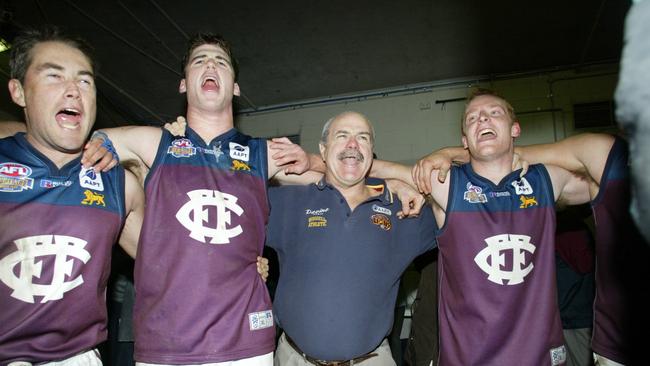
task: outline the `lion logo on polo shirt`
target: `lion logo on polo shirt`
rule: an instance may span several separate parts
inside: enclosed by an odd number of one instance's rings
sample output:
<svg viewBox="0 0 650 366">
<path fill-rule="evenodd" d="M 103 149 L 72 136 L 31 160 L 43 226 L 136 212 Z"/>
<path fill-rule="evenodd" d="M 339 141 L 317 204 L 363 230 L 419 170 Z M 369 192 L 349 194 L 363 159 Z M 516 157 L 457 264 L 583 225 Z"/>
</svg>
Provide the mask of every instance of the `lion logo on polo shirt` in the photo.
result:
<svg viewBox="0 0 650 366">
<path fill-rule="evenodd" d="M 390 219 L 390 218 L 383 214 L 375 214 L 371 216 L 371 221 L 373 224 L 386 231 L 389 231 L 392 227 L 392 223 Z"/>
</svg>

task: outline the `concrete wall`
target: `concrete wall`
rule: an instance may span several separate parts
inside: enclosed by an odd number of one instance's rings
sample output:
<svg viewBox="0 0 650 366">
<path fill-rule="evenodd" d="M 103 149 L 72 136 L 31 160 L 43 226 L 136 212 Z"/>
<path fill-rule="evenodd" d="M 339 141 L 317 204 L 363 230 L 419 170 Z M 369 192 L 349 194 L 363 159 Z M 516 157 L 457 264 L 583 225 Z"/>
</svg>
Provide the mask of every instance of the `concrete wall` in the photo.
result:
<svg viewBox="0 0 650 366">
<path fill-rule="evenodd" d="M 460 120 L 464 107 L 464 98 L 473 87 L 480 86 L 495 89 L 510 101 L 519 117 L 523 133 L 516 143 L 525 144 L 552 142 L 578 132 L 573 128 L 573 104 L 612 100 L 618 75 L 616 65 L 587 69 L 539 73 L 539 74 L 479 81 L 470 80 L 442 82 L 427 87 L 401 88 L 405 91 L 395 92 L 395 88 L 386 92 L 374 91 L 353 96 L 339 96 L 316 101 L 275 107 L 275 110 L 239 114 L 236 121 L 238 127 L 247 134 L 264 137 L 291 135 L 299 135 L 301 144 L 307 151 L 316 152 L 323 124 L 329 118 L 343 111 L 352 110 L 364 113 L 374 124 L 376 135 L 375 152 L 379 158 L 411 164 L 420 157 L 440 147 L 460 144 Z"/>
</svg>

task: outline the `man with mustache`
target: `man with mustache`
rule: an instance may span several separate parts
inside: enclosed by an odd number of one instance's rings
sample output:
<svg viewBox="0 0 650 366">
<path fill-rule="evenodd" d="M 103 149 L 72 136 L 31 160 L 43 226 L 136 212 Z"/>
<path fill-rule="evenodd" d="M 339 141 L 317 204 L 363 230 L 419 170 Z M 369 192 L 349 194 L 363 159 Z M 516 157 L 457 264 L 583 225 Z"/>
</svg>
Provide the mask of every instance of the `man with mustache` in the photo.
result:
<svg viewBox="0 0 650 366">
<path fill-rule="evenodd" d="M 431 210 L 426 205 L 419 218 L 396 219 L 401 206 L 382 180 L 371 180 L 367 178 L 373 159 L 374 132 L 370 123 L 363 115 L 353 112 L 344 112 L 330 119 L 324 126 L 319 149 L 326 168 L 325 176 L 317 183 L 304 186 L 285 186 L 269 189 L 271 209 L 267 242 L 278 254 L 280 274 L 274 300 L 274 309 L 277 322 L 284 332 L 279 341 L 275 358 L 275 365 L 350 365 L 362 362 L 366 365 L 395 365 L 386 337 L 391 329 L 397 293 L 401 274 L 415 257 L 434 247 L 436 228 Z"/>
</svg>

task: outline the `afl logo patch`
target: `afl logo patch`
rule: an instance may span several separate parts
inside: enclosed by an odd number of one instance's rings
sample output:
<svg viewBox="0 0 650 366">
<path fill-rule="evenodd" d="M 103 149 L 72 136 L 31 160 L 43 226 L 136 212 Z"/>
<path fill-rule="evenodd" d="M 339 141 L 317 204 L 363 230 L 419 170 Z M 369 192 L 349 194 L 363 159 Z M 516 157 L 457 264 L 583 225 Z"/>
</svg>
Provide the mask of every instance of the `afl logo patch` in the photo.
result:
<svg viewBox="0 0 650 366">
<path fill-rule="evenodd" d="M 192 156 L 196 154 L 196 149 L 190 140 L 185 138 L 175 139 L 168 148 L 167 153 L 172 155 L 173 157 L 180 158 L 184 158 Z"/>
<path fill-rule="evenodd" d="M 32 173 L 32 169 L 25 165 L 17 163 L 4 163 L 0 165 L 0 192 L 20 192 L 27 189 L 32 189 L 34 181 L 33 178 L 28 178 Z"/>
</svg>

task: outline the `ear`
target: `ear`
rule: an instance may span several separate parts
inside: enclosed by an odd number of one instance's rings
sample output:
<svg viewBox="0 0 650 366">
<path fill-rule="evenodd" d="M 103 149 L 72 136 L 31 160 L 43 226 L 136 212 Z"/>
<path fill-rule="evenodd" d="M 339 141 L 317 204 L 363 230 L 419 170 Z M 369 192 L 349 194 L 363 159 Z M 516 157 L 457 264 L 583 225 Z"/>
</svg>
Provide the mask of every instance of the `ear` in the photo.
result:
<svg viewBox="0 0 650 366">
<path fill-rule="evenodd" d="M 8 83 L 8 88 L 13 102 L 24 108 L 26 106 L 25 101 L 24 90 L 20 81 L 16 79 L 11 79 Z"/>
<path fill-rule="evenodd" d="M 321 143 L 319 143 L 319 148 L 321 157 L 324 162 L 325 160 L 326 146 Z"/>
<path fill-rule="evenodd" d="M 239 83 L 234 83 L 233 91 L 233 95 L 238 96 L 240 96 L 240 88 L 238 84 Z"/>
<path fill-rule="evenodd" d="M 520 136 L 521 130 L 521 128 L 518 122 L 514 121 L 511 127 L 511 137 L 515 138 Z"/>
<path fill-rule="evenodd" d="M 464 149 L 468 149 L 468 145 L 466 136 L 464 134 L 461 138 L 461 139 Z"/>
<path fill-rule="evenodd" d="M 183 79 L 181 79 L 179 87 L 179 93 L 181 93 L 181 94 L 186 92 L 186 82 L 184 77 Z"/>
</svg>

